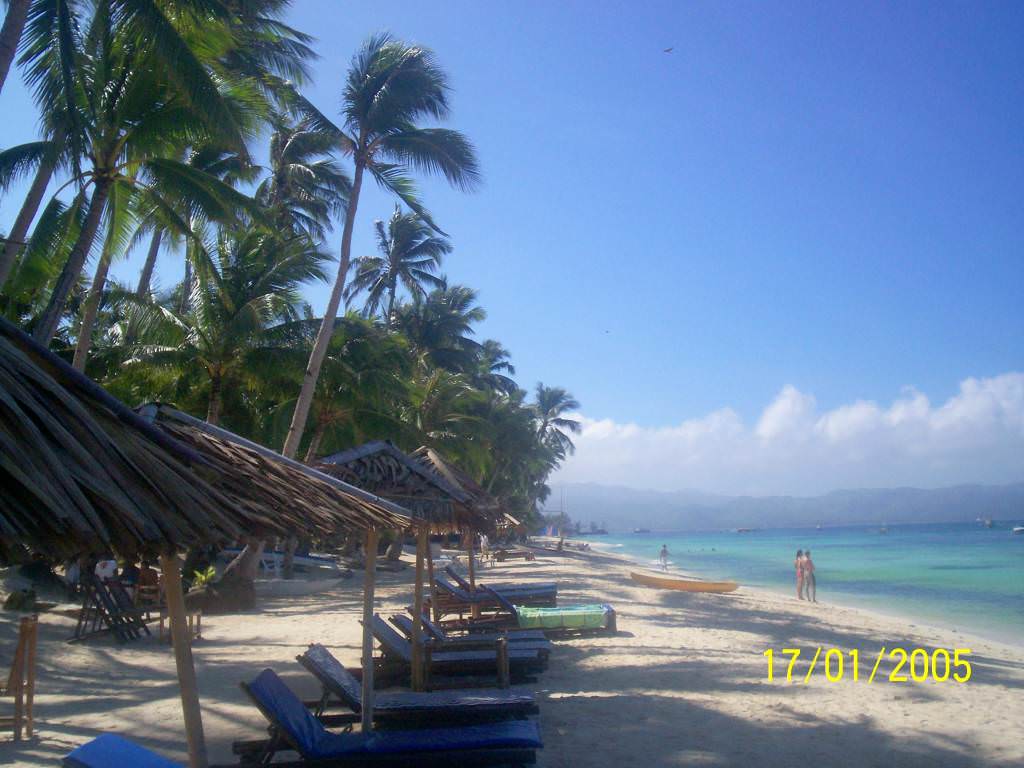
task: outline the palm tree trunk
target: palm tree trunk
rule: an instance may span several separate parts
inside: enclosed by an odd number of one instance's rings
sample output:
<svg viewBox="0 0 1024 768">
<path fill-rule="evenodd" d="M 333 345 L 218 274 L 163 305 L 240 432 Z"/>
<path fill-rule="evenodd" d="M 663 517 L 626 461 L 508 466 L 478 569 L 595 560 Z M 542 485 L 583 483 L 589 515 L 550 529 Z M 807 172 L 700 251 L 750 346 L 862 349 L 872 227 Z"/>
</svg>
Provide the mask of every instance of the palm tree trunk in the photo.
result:
<svg viewBox="0 0 1024 768">
<path fill-rule="evenodd" d="M 70 293 L 80 276 L 100 223 L 111 183 L 107 178 L 101 178 L 96 183 L 90 203 L 84 226 L 59 277 L 48 304 L 33 335 L 36 341 L 44 346 L 49 346 L 56 332 L 59 321 Z"/>
<path fill-rule="evenodd" d="M 25 26 L 30 3 L 30 0 L 9 0 L 8 8 L 3 25 L 0 29 L 0 90 L 1 92 L 16 53 Z"/>
<path fill-rule="evenodd" d="M 387 314 L 385 321 L 385 327 L 390 329 L 393 325 L 393 315 L 396 291 L 396 285 L 393 280 L 389 288 L 389 298 Z"/>
<path fill-rule="evenodd" d="M 211 376 L 211 387 L 208 404 L 208 410 L 206 418 L 207 423 L 214 425 L 219 425 L 219 421 L 222 402 L 221 391 L 222 393 L 222 378 L 219 373 Z"/>
<path fill-rule="evenodd" d="M 109 236 L 97 265 L 95 275 L 82 311 L 82 317 L 73 362 L 73 367 L 80 371 L 84 371 L 86 362 L 91 345 L 93 329 L 112 256 L 112 249 Z"/>
<path fill-rule="evenodd" d="M 299 446 L 307 421 L 320 371 L 328 350 L 329 341 L 332 336 L 350 262 L 353 229 L 359 198 L 364 170 L 364 163 L 357 160 L 344 225 L 341 249 L 341 257 L 337 277 L 308 362 L 301 390 L 282 451 L 287 458 L 294 458 Z"/>
<path fill-rule="evenodd" d="M 29 228 L 37 213 L 56 166 L 56 161 L 46 158 L 40 165 L 31 186 L 8 236 L 9 240 L 4 245 L 0 255 L 0 288 L 1 290 L 12 270 L 18 254 L 26 240 Z"/>
<path fill-rule="evenodd" d="M 319 423 L 316 426 L 309 445 L 307 451 L 304 461 L 307 465 L 312 463 L 316 458 L 321 443 L 326 431 L 327 426 L 326 423 Z"/>
<path fill-rule="evenodd" d="M 163 233 L 161 229 L 156 228 L 153 233 L 150 245 L 145 262 L 141 271 L 139 280 L 135 294 L 138 299 L 143 299 L 148 295 L 151 281 L 160 246 Z"/>
</svg>

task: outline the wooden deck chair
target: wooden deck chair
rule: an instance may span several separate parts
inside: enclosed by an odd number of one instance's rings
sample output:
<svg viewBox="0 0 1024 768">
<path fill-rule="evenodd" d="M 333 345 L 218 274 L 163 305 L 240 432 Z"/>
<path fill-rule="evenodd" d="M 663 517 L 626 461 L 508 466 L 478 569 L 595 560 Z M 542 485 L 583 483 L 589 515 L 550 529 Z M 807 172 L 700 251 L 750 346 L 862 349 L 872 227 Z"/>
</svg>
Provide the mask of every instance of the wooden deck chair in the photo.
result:
<svg viewBox="0 0 1024 768">
<path fill-rule="evenodd" d="M 92 574 L 83 574 L 80 583 L 83 594 L 83 602 L 74 633 L 69 642 L 81 641 L 101 632 L 110 631 L 121 644 L 150 634 L 142 617 L 143 612 L 136 608 L 132 599 L 117 580 L 102 581 Z"/>
<path fill-rule="evenodd" d="M 35 685 L 35 663 L 37 639 L 38 619 L 37 614 L 20 619 L 18 640 L 10 672 L 5 685 L 0 688 L 0 696 L 14 698 L 14 711 L 12 716 L 0 716 L 0 727 L 12 729 L 14 742 L 21 741 L 23 733 L 31 739 L 33 732 L 33 708 Z"/>
</svg>

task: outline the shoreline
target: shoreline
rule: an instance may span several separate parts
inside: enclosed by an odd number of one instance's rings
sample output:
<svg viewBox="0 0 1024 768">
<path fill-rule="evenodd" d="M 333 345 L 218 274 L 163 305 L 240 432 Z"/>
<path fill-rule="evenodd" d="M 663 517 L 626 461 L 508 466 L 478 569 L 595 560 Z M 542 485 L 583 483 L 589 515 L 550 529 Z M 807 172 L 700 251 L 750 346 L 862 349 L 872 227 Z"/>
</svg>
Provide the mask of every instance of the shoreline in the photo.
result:
<svg viewBox="0 0 1024 768">
<path fill-rule="evenodd" d="M 678 765 L 788 767 L 810 760 L 825 766 L 885 765 L 912 768 L 988 766 L 1002 768 L 1024 764 L 1024 744 L 1017 739 L 1021 692 L 1024 688 L 1024 651 L 985 641 L 972 646 L 973 677 L 965 684 L 935 681 L 896 683 L 883 678 L 893 670 L 888 660 L 874 683 L 868 683 L 872 655 L 882 648 L 947 648 L 965 645 L 962 636 L 831 605 L 812 605 L 746 587 L 724 595 L 676 592 L 641 586 L 628 577 L 635 564 L 625 556 L 593 550 L 588 552 L 536 549 L 536 560 L 486 564 L 476 574 L 480 584 L 558 582 L 558 604 L 608 602 L 618 614 L 618 633 L 561 638 L 555 642 L 549 667 L 526 687 L 538 698 L 544 748 L 537 757 L 541 768 L 586 765 L 596 768 L 674 768 Z M 48 767 L 74 747 L 105 731 L 125 735 L 172 760 L 185 761 L 182 714 L 172 651 L 154 637 L 119 646 L 110 637 L 68 645 L 74 619 L 45 613 L 40 622 L 35 737 L 21 745 L 0 744 L 0 764 Z M 362 579 L 354 578 L 323 594 L 262 600 L 257 610 L 203 617 L 203 638 L 192 645 L 211 764 L 232 763 L 231 742 L 265 736 L 266 722 L 238 687 L 267 667 L 274 669 L 301 698 L 314 701 L 321 694 L 318 682 L 294 661 L 310 642 L 324 643 L 345 666 L 358 666 L 361 652 Z M 379 573 L 375 610 L 383 616 L 404 612 L 412 592 L 413 569 Z M 846 678 L 833 682 L 819 672 L 805 685 L 801 679 L 815 647 L 842 649 L 848 660 Z M 774 682 L 767 679 L 766 649 L 800 648 L 805 652 L 792 682 L 785 681 L 785 664 L 776 659 Z M 0 659 L 9 651 L 15 615 L 0 613 Z M 849 660 L 852 649 L 862 653 L 860 660 Z"/>
<path fill-rule="evenodd" d="M 766 586 L 740 584 L 740 589 L 756 594 L 785 601 L 790 600 L 797 605 L 803 603 L 810 606 L 834 607 L 847 611 L 854 611 L 877 620 L 907 623 L 912 629 L 921 629 L 933 633 L 949 633 L 954 634 L 968 642 L 1001 646 L 1009 652 L 1019 653 L 1024 650 L 1024 636 L 1018 644 L 999 633 L 989 634 L 978 632 L 964 631 L 953 626 L 915 617 L 849 603 L 842 600 L 822 600 L 815 604 L 804 601 L 793 600 L 792 593 Z M 631 567 L 653 570 L 652 566 L 646 565 L 640 560 L 630 555 L 611 552 L 587 539 L 572 539 L 566 538 L 565 541 L 575 544 L 586 543 L 592 545 L 589 551 L 576 550 L 572 551 L 585 556 L 596 552 L 602 556 L 616 559 Z M 700 580 L 706 577 L 674 566 L 668 570 L 670 574 L 677 573 L 683 576 Z M 543 537 L 532 537 L 536 540 L 548 539 L 557 543 L 557 538 Z"/>
</svg>

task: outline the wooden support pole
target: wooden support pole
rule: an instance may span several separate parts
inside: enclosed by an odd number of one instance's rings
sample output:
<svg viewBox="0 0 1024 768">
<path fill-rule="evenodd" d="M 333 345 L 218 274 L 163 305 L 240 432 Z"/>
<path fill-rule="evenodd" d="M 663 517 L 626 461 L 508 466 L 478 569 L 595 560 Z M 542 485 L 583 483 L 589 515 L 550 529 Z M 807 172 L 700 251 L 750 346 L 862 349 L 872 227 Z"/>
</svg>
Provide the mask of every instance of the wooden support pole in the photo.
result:
<svg viewBox="0 0 1024 768">
<path fill-rule="evenodd" d="M 417 543 L 414 600 L 412 665 L 411 687 L 415 691 L 420 691 L 424 689 L 424 681 L 423 670 L 424 666 L 422 642 L 423 633 L 422 628 L 424 573 L 425 560 L 429 546 L 429 526 L 423 522 L 417 532 Z"/>
<path fill-rule="evenodd" d="M 374 697 L 373 676 L 374 671 L 372 622 L 374 614 L 375 571 L 378 541 L 378 534 L 375 528 L 369 528 L 366 533 L 364 552 L 365 567 L 364 590 L 362 650 L 363 673 L 362 680 L 361 722 L 363 732 L 372 731 L 373 719 L 373 701 Z"/>
<path fill-rule="evenodd" d="M 432 555 L 432 548 L 428 537 L 427 554 L 427 576 L 430 593 L 431 611 L 433 620 L 437 623 L 440 619 L 440 612 L 437 604 L 436 591 L 434 581 L 434 567 Z"/>
<path fill-rule="evenodd" d="M 25 721 L 26 735 L 31 739 L 33 735 L 34 719 L 33 709 L 34 705 L 35 679 L 36 653 L 38 630 L 38 615 L 34 614 L 30 617 L 29 634 L 26 652 L 27 656 L 26 680 L 24 689 L 25 703 Z"/>
<path fill-rule="evenodd" d="M 468 556 L 468 570 L 470 589 L 475 598 L 476 590 L 475 567 L 474 562 L 474 542 L 475 536 L 473 530 L 470 528 L 465 530 L 466 542 L 466 548 Z M 480 609 L 478 604 L 474 602 L 471 607 L 471 618 L 480 618 Z"/>
<path fill-rule="evenodd" d="M 167 606 L 183 711 L 190 768 L 207 768 L 208 764 L 196 677 L 186 616 L 179 563 L 176 555 L 172 553 L 160 555 Z"/>
</svg>

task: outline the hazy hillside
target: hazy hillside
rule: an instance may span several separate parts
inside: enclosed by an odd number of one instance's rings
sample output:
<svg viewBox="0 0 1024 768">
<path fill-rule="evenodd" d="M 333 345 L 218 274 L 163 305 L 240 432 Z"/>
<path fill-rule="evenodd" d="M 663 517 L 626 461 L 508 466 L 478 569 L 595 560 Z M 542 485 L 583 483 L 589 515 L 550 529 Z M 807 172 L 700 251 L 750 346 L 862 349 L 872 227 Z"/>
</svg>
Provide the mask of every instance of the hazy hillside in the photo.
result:
<svg viewBox="0 0 1024 768">
<path fill-rule="evenodd" d="M 966 485 L 937 489 L 894 488 L 888 489 L 841 490 L 814 497 L 727 497 L 688 491 L 670 493 L 593 484 L 571 484 L 564 486 L 565 510 L 572 518 L 586 525 L 592 522 L 605 524 L 611 530 L 630 530 L 635 527 L 658 529 L 708 529 L 742 527 L 772 527 L 874 523 L 972 521 L 979 517 L 1007 520 L 1024 520 L 1024 483 L 1001 486 Z M 555 489 L 547 511 L 557 511 L 563 493 L 561 485 Z"/>
</svg>

